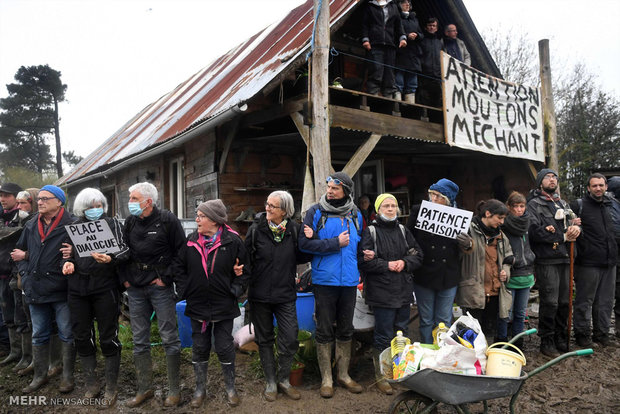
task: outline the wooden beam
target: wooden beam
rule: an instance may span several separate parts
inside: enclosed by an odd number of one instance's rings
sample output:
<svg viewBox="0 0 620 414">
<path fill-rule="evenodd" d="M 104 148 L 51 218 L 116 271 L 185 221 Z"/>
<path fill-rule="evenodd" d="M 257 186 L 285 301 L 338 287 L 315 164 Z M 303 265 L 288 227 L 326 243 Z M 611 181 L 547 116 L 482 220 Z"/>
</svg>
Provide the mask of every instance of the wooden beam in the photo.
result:
<svg viewBox="0 0 620 414">
<path fill-rule="evenodd" d="M 227 158 L 231 145 L 233 139 L 237 132 L 239 124 L 239 117 L 235 117 L 229 129 L 225 140 L 224 145 L 223 151 L 219 163 L 219 172 L 221 175 L 224 171 Z"/>
<path fill-rule="evenodd" d="M 536 181 L 537 174 L 537 170 L 532 161 L 527 160 L 526 162 L 528 169 L 528 171 L 530 172 L 530 176 L 534 182 L 535 181 Z"/>
<path fill-rule="evenodd" d="M 349 177 L 353 177 L 365 161 L 377 144 L 382 136 L 382 135 L 373 133 L 363 144 L 359 147 L 343 169 L 343 170 Z"/>
<path fill-rule="evenodd" d="M 310 139 L 309 127 L 306 125 L 304 123 L 303 115 L 299 112 L 294 112 L 289 115 L 295 124 L 302 138 L 306 144 L 309 148 L 311 155 L 313 155 L 313 151 Z M 329 167 L 330 169 L 330 174 L 335 172 L 331 163 Z"/>
<path fill-rule="evenodd" d="M 557 136 L 556 117 L 554 102 L 550 61 L 549 42 L 548 38 L 539 41 L 539 51 L 540 71 L 542 99 L 544 135 L 547 146 L 548 167 L 558 172 Z"/>
<path fill-rule="evenodd" d="M 266 109 L 253 112 L 243 116 L 240 126 L 242 128 L 246 128 L 255 125 L 282 118 L 290 115 L 291 114 L 302 110 L 305 102 L 307 102 L 307 97 L 302 97 L 304 98 L 293 99 L 285 101 L 282 105 L 273 104 L 273 105 Z"/>
</svg>

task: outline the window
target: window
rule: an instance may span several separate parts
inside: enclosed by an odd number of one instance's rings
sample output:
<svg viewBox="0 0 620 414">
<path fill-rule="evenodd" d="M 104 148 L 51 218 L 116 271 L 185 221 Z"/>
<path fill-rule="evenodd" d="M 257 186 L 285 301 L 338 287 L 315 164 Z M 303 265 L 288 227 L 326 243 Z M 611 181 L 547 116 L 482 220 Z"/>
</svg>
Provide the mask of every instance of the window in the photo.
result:
<svg viewBox="0 0 620 414">
<path fill-rule="evenodd" d="M 185 187 L 184 176 L 183 157 L 178 157 L 171 160 L 169 166 L 169 197 L 170 203 L 169 210 L 179 218 L 185 218 Z"/>
</svg>

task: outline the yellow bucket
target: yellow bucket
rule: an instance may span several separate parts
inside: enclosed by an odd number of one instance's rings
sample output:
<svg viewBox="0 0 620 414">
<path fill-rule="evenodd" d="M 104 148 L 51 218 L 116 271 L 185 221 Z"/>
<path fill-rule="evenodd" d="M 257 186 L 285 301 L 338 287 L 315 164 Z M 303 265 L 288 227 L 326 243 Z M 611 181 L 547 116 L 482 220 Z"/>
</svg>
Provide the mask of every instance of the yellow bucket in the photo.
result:
<svg viewBox="0 0 620 414">
<path fill-rule="evenodd" d="M 511 344 L 504 342 L 497 342 L 488 347 L 486 352 L 487 356 L 486 375 L 490 376 L 509 377 L 520 377 L 522 366 L 526 366 L 526 359 L 521 350 L 517 347 Z M 506 349 L 492 348 L 499 345 L 510 345 L 516 352 Z"/>
</svg>

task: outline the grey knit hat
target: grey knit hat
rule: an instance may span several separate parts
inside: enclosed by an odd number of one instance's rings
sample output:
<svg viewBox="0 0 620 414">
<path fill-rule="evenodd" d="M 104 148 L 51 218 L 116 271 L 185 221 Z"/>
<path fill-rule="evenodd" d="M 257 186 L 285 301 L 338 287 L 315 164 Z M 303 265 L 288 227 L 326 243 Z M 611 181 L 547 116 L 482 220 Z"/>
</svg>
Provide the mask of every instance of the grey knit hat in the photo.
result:
<svg viewBox="0 0 620 414">
<path fill-rule="evenodd" d="M 546 168 L 540 170 L 537 175 L 536 182 L 536 188 L 539 189 L 545 176 L 548 174 L 553 174 L 557 177 L 559 176 L 558 175 L 556 171 L 552 169 Z"/>
<path fill-rule="evenodd" d="M 220 199 L 216 199 L 212 200 L 209 200 L 200 204 L 197 209 L 210 219 L 215 222 L 219 224 L 223 224 L 227 222 L 227 212 L 226 207 Z"/>
<path fill-rule="evenodd" d="M 354 184 L 352 180 L 345 172 L 341 171 L 342 172 L 336 172 L 330 175 L 331 179 L 336 179 L 340 181 L 344 191 L 347 196 L 353 194 L 353 188 Z"/>
</svg>

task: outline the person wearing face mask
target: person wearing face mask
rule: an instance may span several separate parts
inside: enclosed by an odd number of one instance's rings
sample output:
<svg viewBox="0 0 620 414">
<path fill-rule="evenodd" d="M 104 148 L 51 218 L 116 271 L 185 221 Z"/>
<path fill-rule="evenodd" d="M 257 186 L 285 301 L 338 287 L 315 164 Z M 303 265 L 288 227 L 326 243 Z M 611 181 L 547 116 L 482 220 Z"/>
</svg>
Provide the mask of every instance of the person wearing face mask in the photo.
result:
<svg viewBox="0 0 620 414">
<path fill-rule="evenodd" d="M 378 196 L 375 202 L 377 217 L 362 234 L 361 247 L 358 254 L 359 269 L 365 273 L 365 285 L 366 303 L 372 307 L 375 319 L 373 346 L 373 358 L 377 387 L 382 393 L 390 395 L 394 392 L 381 373 L 379 356 L 381 352 L 389 346 L 397 331 L 401 331 L 407 336 L 410 313 L 410 304 L 413 299 L 413 272 L 422 265 L 423 253 L 410 230 L 400 224 L 397 219 L 399 210 L 397 201 L 393 195 L 385 193 Z"/>
<path fill-rule="evenodd" d="M 123 230 L 123 237 L 129 248 L 130 259 L 121 272 L 121 280 L 128 292 L 130 317 L 134 346 L 133 350 L 138 386 L 137 395 L 126 404 L 131 408 L 139 406 L 145 401 L 153 397 L 151 347 L 150 333 L 152 312 L 155 311 L 159 330 L 166 356 L 169 391 L 163 405 L 168 407 L 177 406 L 180 401 L 179 371 L 180 367 L 180 341 L 177 327 L 176 306 L 173 284 L 173 276 L 170 265 L 185 242 L 185 234 L 179 219 L 167 210 L 161 210 L 157 207 L 158 193 L 155 186 L 147 182 L 135 184 L 129 188 L 129 201 L 128 205 L 130 216 L 126 218 Z"/>
<path fill-rule="evenodd" d="M 452 319 L 452 307 L 461 273 L 459 259 L 462 254 L 470 252 L 472 248 L 472 239 L 465 233 L 460 233 L 455 240 L 415 228 L 421 205 L 412 206 L 411 213 L 407 225 L 424 252 L 423 266 L 414 273 L 414 288 L 420 320 L 419 329 L 422 343 L 433 343 L 432 331 L 441 321 L 449 326 Z M 429 187 L 428 193 L 430 202 L 454 207 L 459 188 L 455 183 L 450 180 L 443 178 Z"/>
<path fill-rule="evenodd" d="M 90 221 L 105 220 L 117 241 L 118 251 L 114 253 L 101 253 L 93 252 L 89 257 L 80 257 L 72 246 L 70 258 L 65 259 L 63 266 L 63 274 L 67 275 L 69 291 L 68 302 L 71 313 L 72 327 L 77 352 L 80 357 L 86 385 L 85 398 L 95 398 L 99 395 L 100 389 L 96 373 L 96 344 L 92 327 L 96 319 L 99 336 L 99 343 L 102 353 L 105 357 L 105 377 L 106 381 L 105 400 L 108 406 L 114 405 L 118 394 L 117 382 L 120 365 L 121 345 L 117 335 L 119 327 L 118 320 L 120 309 L 120 285 L 116 272 L 117 265 L 128 259 L 129 250 L 123 238 L 122 227 L 118 220 L 107 216 L 108 203 L 105 197 L 98 189 L 86 188 L 78 193 L 73 204 L 73 213 L 78 219 L 75 223 L 85 223 Z"/>
<path fill-rule="evenodd" d="M 510 278 L 510 266 L 515 261 L 509 240 L 500 228 L 508 212 L 507 205 L 495 199 L 479 202 L 477 208 L 478 214 L 473 217 L 469 232 L 473 240 L 473 250 L 471 254 L 463 256 L 461 262 L 461 275 L 456 297 L 456 303 L 478 320 L 488 341 L 493 340 L 497 334 L 498 318 L 508 318 L 508 313 L 512 304 L 512 297 L 505 284 Z"/>
</svg>

